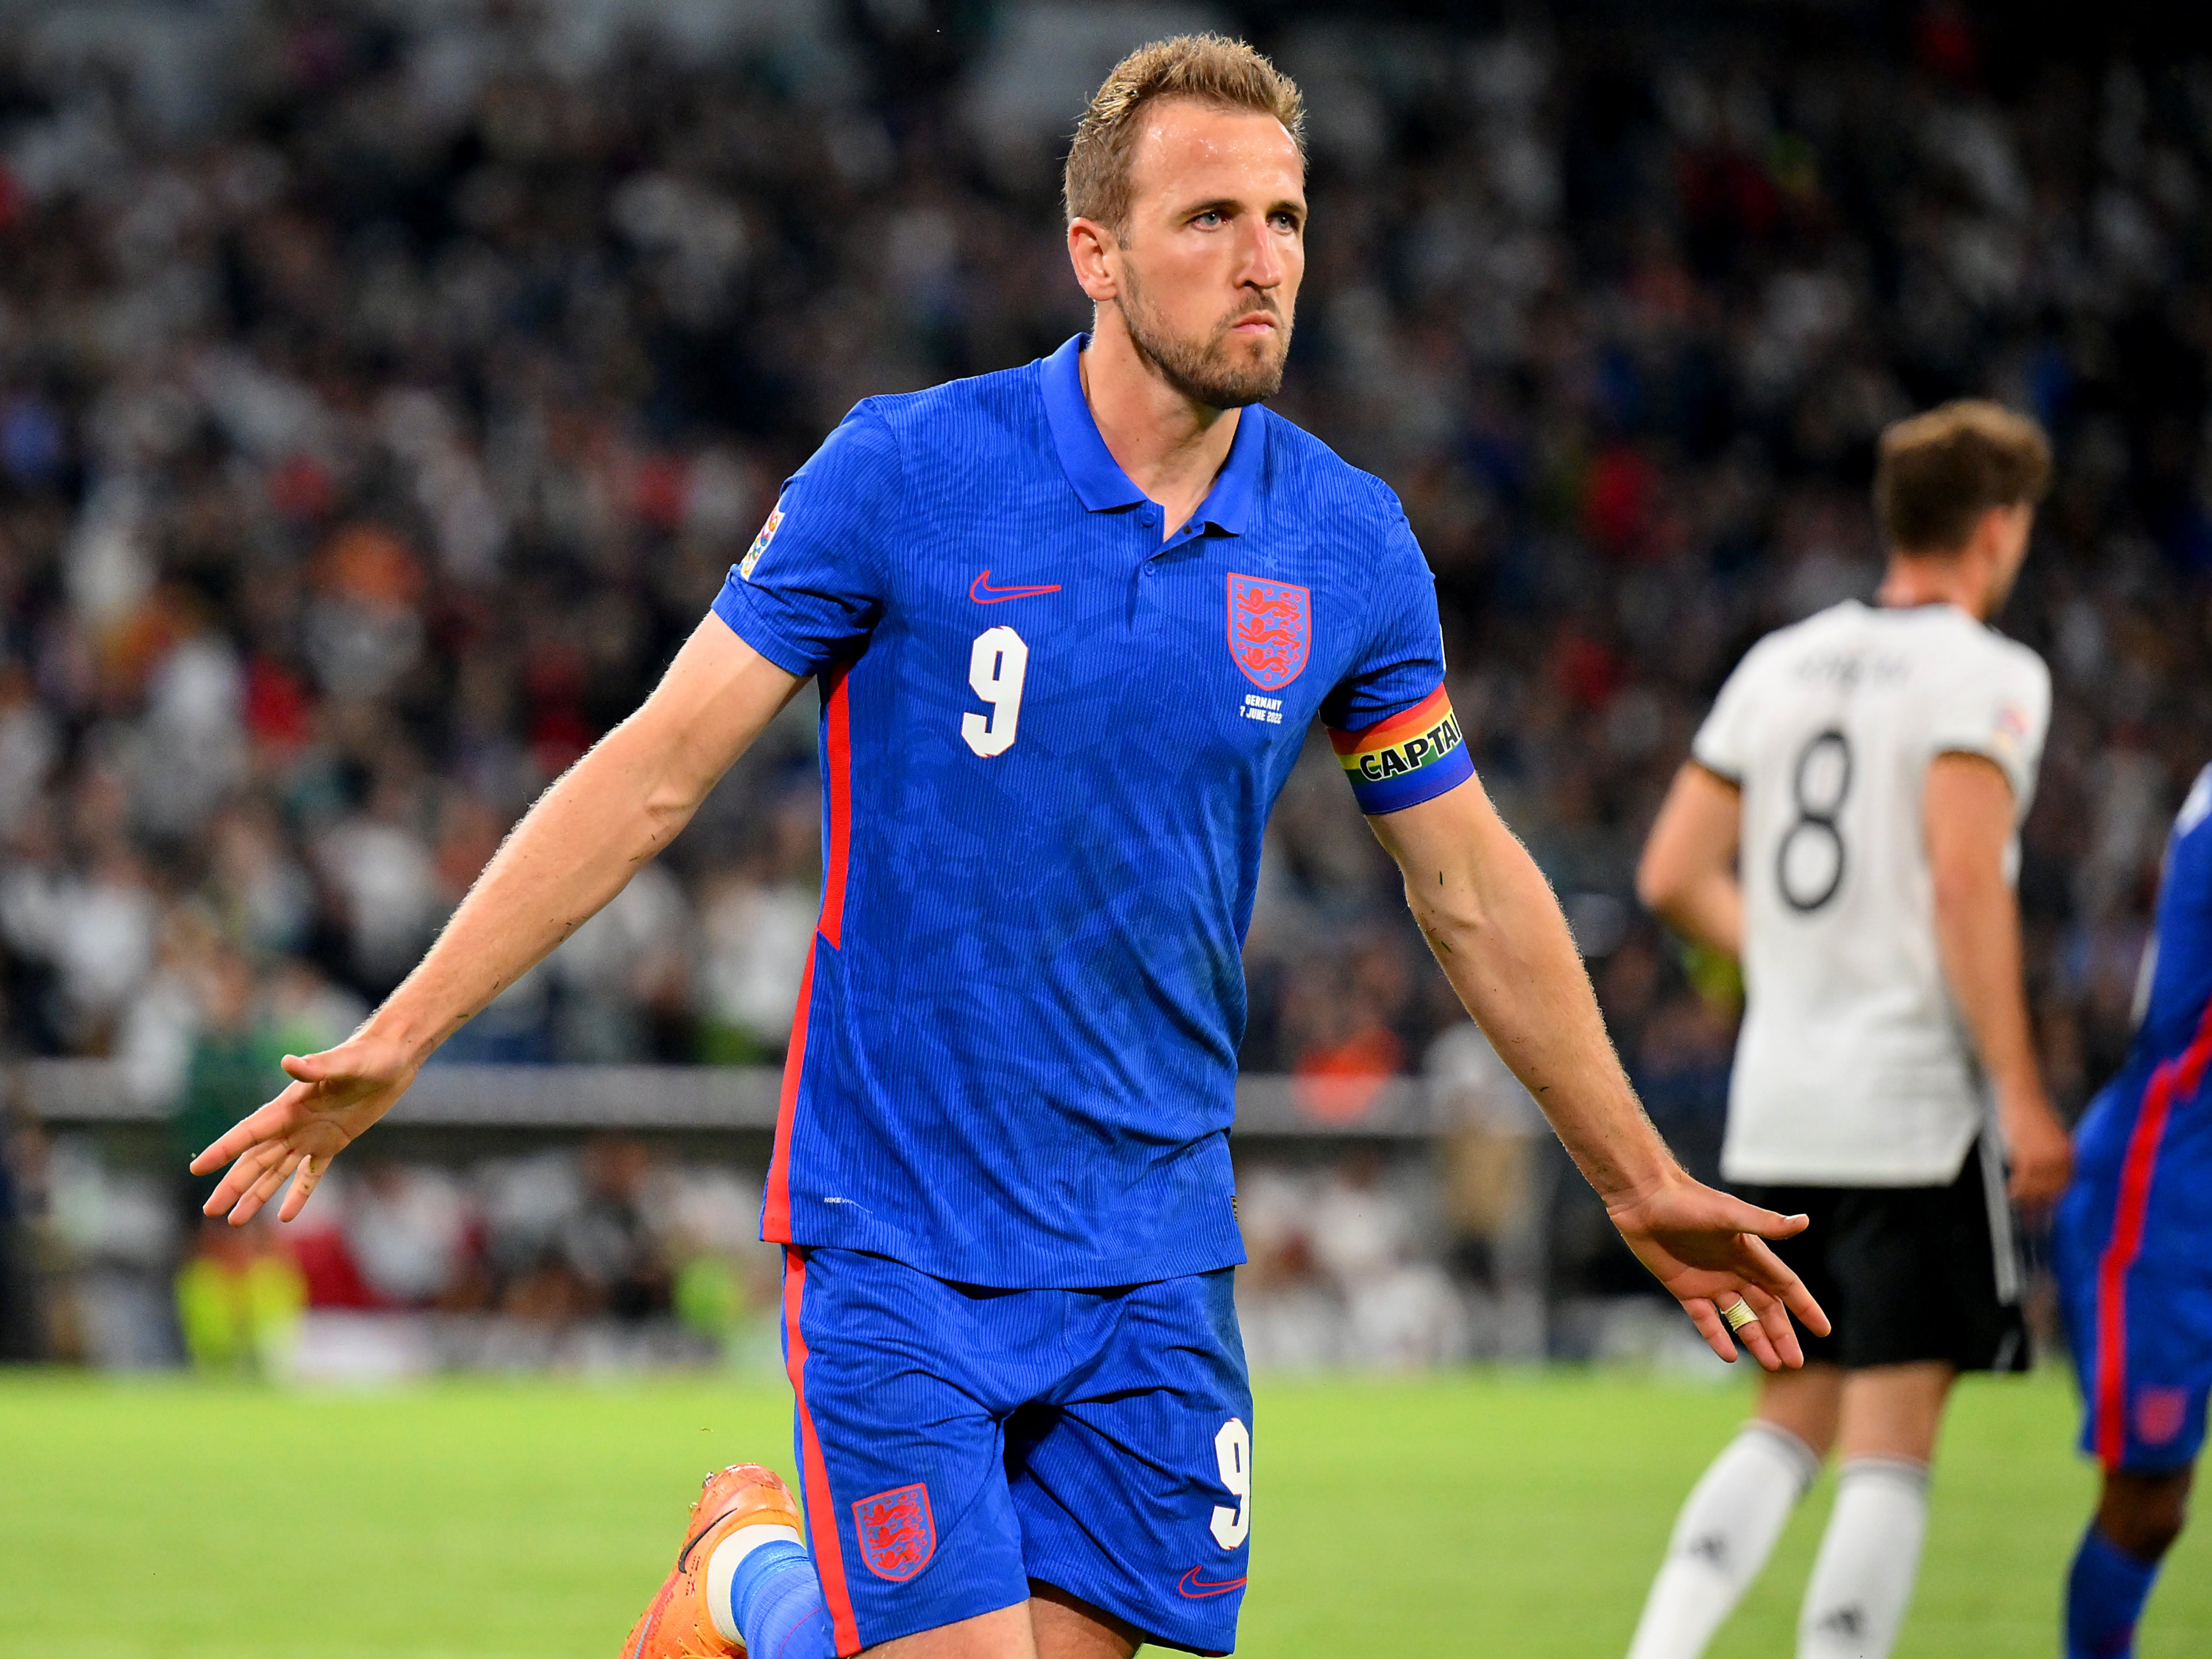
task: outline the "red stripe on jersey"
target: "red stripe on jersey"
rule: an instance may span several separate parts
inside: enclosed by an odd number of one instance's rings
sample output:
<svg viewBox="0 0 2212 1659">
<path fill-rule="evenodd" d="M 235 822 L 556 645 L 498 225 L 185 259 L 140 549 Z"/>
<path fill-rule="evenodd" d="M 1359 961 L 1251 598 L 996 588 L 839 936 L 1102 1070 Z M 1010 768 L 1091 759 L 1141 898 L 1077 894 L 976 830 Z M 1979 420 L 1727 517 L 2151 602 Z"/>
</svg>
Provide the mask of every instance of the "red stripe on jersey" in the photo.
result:
<svg viewBox="0 0 2212 1659">
<path fill-rule="evenodd" d="M 824 739 L 828 799 L 824 882 L 817 933 L 834 949 L 840 942 L 850 836 L 851 754 L 847 663 L 835 671 L 824 710 Z M 797 1101 L 806 1055 L 816 956 L 811 945 L 795 1006 L 781 1086 L 776 1126 L 765 1191 L 761 1236 L 769 1243 L 790 1241 L 789 1158 Z"/>
<path fill-rule="evenodd" d="M 798 994 L 782 1077 L 770 1164 L 767 1174 L 761 1236 L 769 1243 L 789 1243 L 791 1237 L 789 1158 L 797 1097 L 805 1063 L 816 953 L 823 942 L 818 939 L 810 942 L 809 956 Z"/>
<path fill-rule="evenodd" d="M 800 1433 L 801 1479 L 811 1550 L 831 1622 L 836 1652 L 840 1656 L 857 1655 L 861 1647 L 842 1561 L 842 1548 L 826 1468 L 805 1391 L 805 1375 L 808 1352 L 801 1326 L 805 1267 L 804 1255 L 796 1248 L 786 1247 L 783 1293 L 787 1372 L 795 1399 Z"/>
<path fill-rule="evenodd" d="M 825 864 L 822 908 L 817 928 L 833 948 L 840 945 L 850 842 L 851 758 L 848 686 L 850 663 L 835 671 L 824 713 L 824 743 L 828 792 Z"/>
<path fill-rule="evenodd" d="M 2175 1097 L 2195 1093 L 2212 1058 L 2212 1006 L 2208 1006 L 2189 1048 L 2154 1071 L 2124 1156 L 2112 1230 L 2099 1266 L 2097 1364 L 2094 1409 L 2095 1451 L 2101 1464 L 2109 1470 L 2119 1468 L 2124 1455 L 2126 1435 L 2126 1382 L 2125 1358 L 2127 1276 L 2140 1255 L 2151 1188 L 2165 1131 Z"/>
</svg>

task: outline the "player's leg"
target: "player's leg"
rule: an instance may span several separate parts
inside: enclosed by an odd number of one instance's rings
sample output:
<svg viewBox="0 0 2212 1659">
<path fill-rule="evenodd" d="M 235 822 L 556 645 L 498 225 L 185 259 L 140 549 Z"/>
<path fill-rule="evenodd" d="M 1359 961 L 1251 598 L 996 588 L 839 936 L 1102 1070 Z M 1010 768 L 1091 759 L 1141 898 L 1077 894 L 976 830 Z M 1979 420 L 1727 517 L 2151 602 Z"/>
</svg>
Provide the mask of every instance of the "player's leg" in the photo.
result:
<svg viewBox="0 0 2212 1659">
<path fill-rule="evenodd" d="M 1650 1589 L 1630 1649 L 1630 1659 L 1697 1659 L 1761 1571 L 1790 1515 L 1812 1483 L 1835 1437 L 1842 1393 L 1841 1334 L 1849 1319 L 1848 1295 L 1829 1269 L 1828 1253 L 1835 1197 L 1832 1188 L 1746 1186 L 1738 1190 L 1748 1201 L 1813 1218 L 1808 1232 L 1776 1247 L 1832 1317 L 1838 1328 L 1826 1338 L 1802 1333 L 1807 1364 L 1802 1370 L 1763 1376 L 1756 1413 L 1706 1469 L 1677 1516 L 1666 1556 Z"/>
<path fill-rule="evenodd" d="M 2065 1610 L 2066 1659 L 2125 1659 L 2135 1652 L 2135 1630 L 2166 1554 L 2184 1528 L 2194 1464 L 2174 1469 L 2140 1474 L 2120 1470 L 2106 1471 L 2099 1506 L 2078 1547 L 2069 1571 Z"/>
<path fill-rule="evenodd" d="M 2136 1267 L 2116 1273 L 2106 1272 L 2116 1194 L 2081 1181 L 2060 1207 L 2053 1251 L 2064 1320 L 2085 1401 L 2081 1448 L 2104 1466 L 2100 1504 L 2070 1562 L 2066 1587 L 2064 1627 L 2067 1659 L 2122 1659 L 2134 1652 L 2135 1631 L 2166 1553 L 2184 1526 L 2194 1465 L 2205 1437 L 2208 1394 L 2212 1394 L 2212 1286 L 2202 1276 Z"/>
<path fill-rule="evenodd" d="M 1030 1607 L 1039 1659 L 1129 1659 L 1144 1640 L 1142 1634 L 1126 1622 L 1052 1585 L 1034 1580 Z"/>
<path fill-rule="evenodd" d="M 731 1536 L 714 1556 L 708 1581 L 726 1586 L 726 1638 L 733 1632 L 754 1659 L 823 1659 L 866 1650 L 916 1659 L 1034 1659 L 1036 1649 L 1020 1531 L 1007 1490 L 1000 1423 L 1026 1395 L 1021 1372 L 1055 1349 L 1057 1332 L 1042 1292 L 991 1292 L 948 1284 L 886 1259 L 841 1250 L 787 1251 L 783 1332 L 796 1408 L 795 1441 L 805 1503 L 805 1538 Z M 1021 1310 L 1035 1304 L 1039 1328 L 1020 1328 Z"/>
<path fill-rule="evenodd" d="M 1838 1492 L 1800 1614 L 1799 1659 L 1881 1659 L 1890 1652 L 1911 1601 L 1925 1534 L 1929 1469 L 1944 1406 L 1956 1376 L 1964 1371 L 2018 1371 L 2028 1364 L 2028 1343 L 2019 1302 L 2021 1276 L 1997 1147 L 1987 1140 L 1969 1150 L 1957 1177 L 1946 1188 L 1850 1188 L 1840 1198 L 1832 1221 L 1832 1259 L 1848 1291 L 1849 1320 L 1841 1331 L 1846 1376 L 1838 1442 Z"/>
<path fill-rule="evenodd" d="M 1802 1607 L 1798 1659 L 1881 1659 L 1890 1652 L 1911 1601 L 1925 1534 L 1929 1470 L 1943 1408 L 1957 1372 L 1946 1362 L 1924 1361 L 1853 1370 L 1845 1378 L 1838 1443 L 1839 1470 L 1837 1495 Z"/>
<path fill-rule="evenodd" d="M 1666 1558 L 1651 1587 L 1630 1650 L 1630 1659 L 1696 1659 L 1761 1571 L 1790 1516 L 1814 1480 L 1837 1431 L 1844 1373 L 1832 1363 L 1808 1363 L 1802 1370 L 1763 1376 L 1758 1412 L 1707 1468 L 1679 1513 Z"/>
<path fill-rule="evenodd" d="M 1033 1605 L 1041 1659 L 1125 1659 L 1139 1640 L 1200 1653 L 1224 1653 L 1234 1648 L 1252 1524 L 1251 1399 L 1226 1270 L 1109 1291 L 1069 1293 L 1066 1343 L 1073 1361 L 1064 1381 L 1008 1424 L 1006 1466 L 1036 1601 Z"/>
<path fill-rule="evenodd" d="M 864 1659 L 1130 1659 L 1143 1638 L 1120 1621 L 1048 1585 L 1037 1584 L 1029 1602 L 865 1649 Z M 773 1649 L 758 1650 L 759 1659 L 778 1659 Z"/>
</svg>

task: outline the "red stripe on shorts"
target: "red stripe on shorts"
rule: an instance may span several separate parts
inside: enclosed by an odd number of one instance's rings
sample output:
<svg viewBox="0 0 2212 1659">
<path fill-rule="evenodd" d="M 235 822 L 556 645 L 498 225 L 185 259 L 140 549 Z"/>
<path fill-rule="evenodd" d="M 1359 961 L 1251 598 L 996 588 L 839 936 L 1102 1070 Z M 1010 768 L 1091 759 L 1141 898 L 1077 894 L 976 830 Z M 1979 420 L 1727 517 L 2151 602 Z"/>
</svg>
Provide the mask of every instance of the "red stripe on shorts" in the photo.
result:
<svg viewBox="0 0 2212 1659">
<path fill-rule="evenodd" d="M 2212 1006 L 2208 1007 L 2193 1039 L 2185 1052 L 2157 1066 L 2148 1084 L 2124 1156 L 2112 1230 L 2099 1265 L 2095 1392 L 2093 1404 L 2094 1438 L 2097 1457 L 2106 1469 L 2118 1468 L 2124 1456 L 2126 1437 L 2126 1292 L 2128 1275 L 2140 1254 L 2152 1183 L 2165 1131 L 2175 1097 L 2195 1093 L 2212 1058 Z"/>
<path fill-rule="evenodd" d="M 804 1505 L 815 1567 L 830 1617 L 836 1650 L 839 1656 L 856 1655 L 861 1647 L 843 1565 L 835 1506 L 830 1491 L 826 1467 L 805 1393 L 805 1373 L 808 1352 L 801 1327 L 805 1268 L 804 1255 L 797 1248 L 786 1247 L 783 1299 L 787 1371 L 793 1391 L 799 1429 Z"/>
</svg>

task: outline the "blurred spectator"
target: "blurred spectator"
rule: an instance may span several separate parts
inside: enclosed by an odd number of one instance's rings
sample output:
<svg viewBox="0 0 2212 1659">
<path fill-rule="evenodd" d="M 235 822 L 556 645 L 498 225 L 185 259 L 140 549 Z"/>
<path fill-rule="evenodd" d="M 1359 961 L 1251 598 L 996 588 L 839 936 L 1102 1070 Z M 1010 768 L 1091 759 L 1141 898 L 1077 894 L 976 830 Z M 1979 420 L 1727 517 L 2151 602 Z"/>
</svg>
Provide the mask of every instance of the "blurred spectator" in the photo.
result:
<svg viewBox="0 0 2212 1659">
<path fill-rule="evenodd" d="M 0 1100 L 0 1364 L 20 1363 L 47 1358 L 31 1223 L 37 1198 L 37 1177 L 45 1147 L 34 1125 L 19 1112 L 13 1100 Z"/>
<path fill-rule="evenodd" d="M 1313 1249 L 1316 1263 L 1335 1286 L 1350 1314 L 1348 1358 L 1356 1364 L 1392 1368 L 1437 1364 L 1464 1358 L 1470 1345 L 1467 1314 L 1440 1265 L 1421 1249 L 1419 1219 L 1403 1194 L 1390 1189 L 1389 1173 L 1378 1153 L 1363 1151 L 1341 1159 L 1319 1193 L 1313 1218 Z"/>
<path fill-rule="evenodd" d="M 790 1035 L 800 978 L 813 943 L 819 908 L 814 817 L 811 800 L 786 802 L 773 816 L 770 842 L 763 856 L 709 878 L 701 922 L 701 960 L 697 975 L 701 1010 L 701 1057 L 716 1064 L 780 1061 Z"/>
<path fill-rule="evenodd" d="M 256 985 L 249 964 L 233 951 L 217 948 L 198 967 L 197 993 L 199 1018 L 168 1119 L 168 1164 L 184 1186 L 187 1213 L 196 1215 L 218 1184 L 220 1172 L 196 1176 L 185 1170 L 190 1161 L 278 1091 L 286 1083 L 264 1031 L 257 1024 Z"/>
<path fill-rule="evenodd" d="M 1455 1267 L 1473 1282 L 1487 1284 L 1493 1299 L 1494 1349 L 1503 1358 L 1540 1361 L 1548 1350 L 1545 1312 L 1547 1296 L 1550 1201 L 1559 1161 L 1549 1129 L 1533 1098 L 1510 1073 L 1479 1027 L 1468 1020 L 1439 1034 L 1425 1055 L 1424 1068 L 1444 1133 L 1443 1176 L 1444 1218 Z"/>
<path fill-rule="evenodd" d="M 473 1221 L 460 1184 L 450 1175 L 434 1168 L 371 1158 L 348 1187 L 342 1227 L 363 1282 L 382 1305 L 402 1308 L 435 1306 L 460 1291 L 469 1268 Z"/>
<path fill-rule="evenodd" d="M 186 1352 L 196 1368 L 216 1372 L 234 1371 L 281 1376 L 288 1368 L 307 1301 L 306 1281 L 265 1218 L 239 1229 L 211 1218 L 200 1224 L 196 1248 L 178 1273 L 175 1297 Z"/>
</svg>

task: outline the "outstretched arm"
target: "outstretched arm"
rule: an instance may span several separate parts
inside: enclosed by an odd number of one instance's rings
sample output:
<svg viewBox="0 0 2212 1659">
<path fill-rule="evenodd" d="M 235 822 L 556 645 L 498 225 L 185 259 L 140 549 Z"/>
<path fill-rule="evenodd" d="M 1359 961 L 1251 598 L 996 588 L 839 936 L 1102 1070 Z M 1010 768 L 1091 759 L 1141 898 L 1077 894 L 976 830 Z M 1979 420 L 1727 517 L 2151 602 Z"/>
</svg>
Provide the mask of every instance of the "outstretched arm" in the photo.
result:
<svg viewBox="0 0 2212 1659">
<path fill-rule="evenodd" d="M 708 617 L 692 634 L 648 700 L 551 786 L 526 815 L 484 870 L 422 963 L 349 1041 L 320 1054 L 283 1060 L 291 1085 L 192 1160 L 196 1174 L 232 1165 L 204 1208 L 243 1225 L 293 1176 L 279 1219 L 296 1217 L 333 1156 L 391 1109 L 437 1046 L 611 900 L 641 866 L 667 847 L 726 770 L 793 696 L 800 680 L 761 657 L 717 617 Z"/>
<path fill-rule="evenodd" d="M 1462 1002 L 1545 1113 L 1635 1254 L 1680 1301 L 1715 1352 L 1732 1360 L 1734 1349 L 1720 1311 L 1741 1294 L 1759 1317 L 1740 1334 L 1746 1346 L 1770 1370 L 1803 1363 L 1790 1312 L 1821 1334 L 1829 1323 L 1810 1293 L 1762 1241 L 1798 1233 L 1806 1221 L 1761 1210 L 1693 1181 L 1676 1164 L 1642 1109 L 1607 1037 L 1596 1001 L 1557 901 L 1533 860 L 1498 817 L 1477 779 L 1430 800 L 1369 820 L 1402 870 L 1413 914 Z"/>
</svg>

